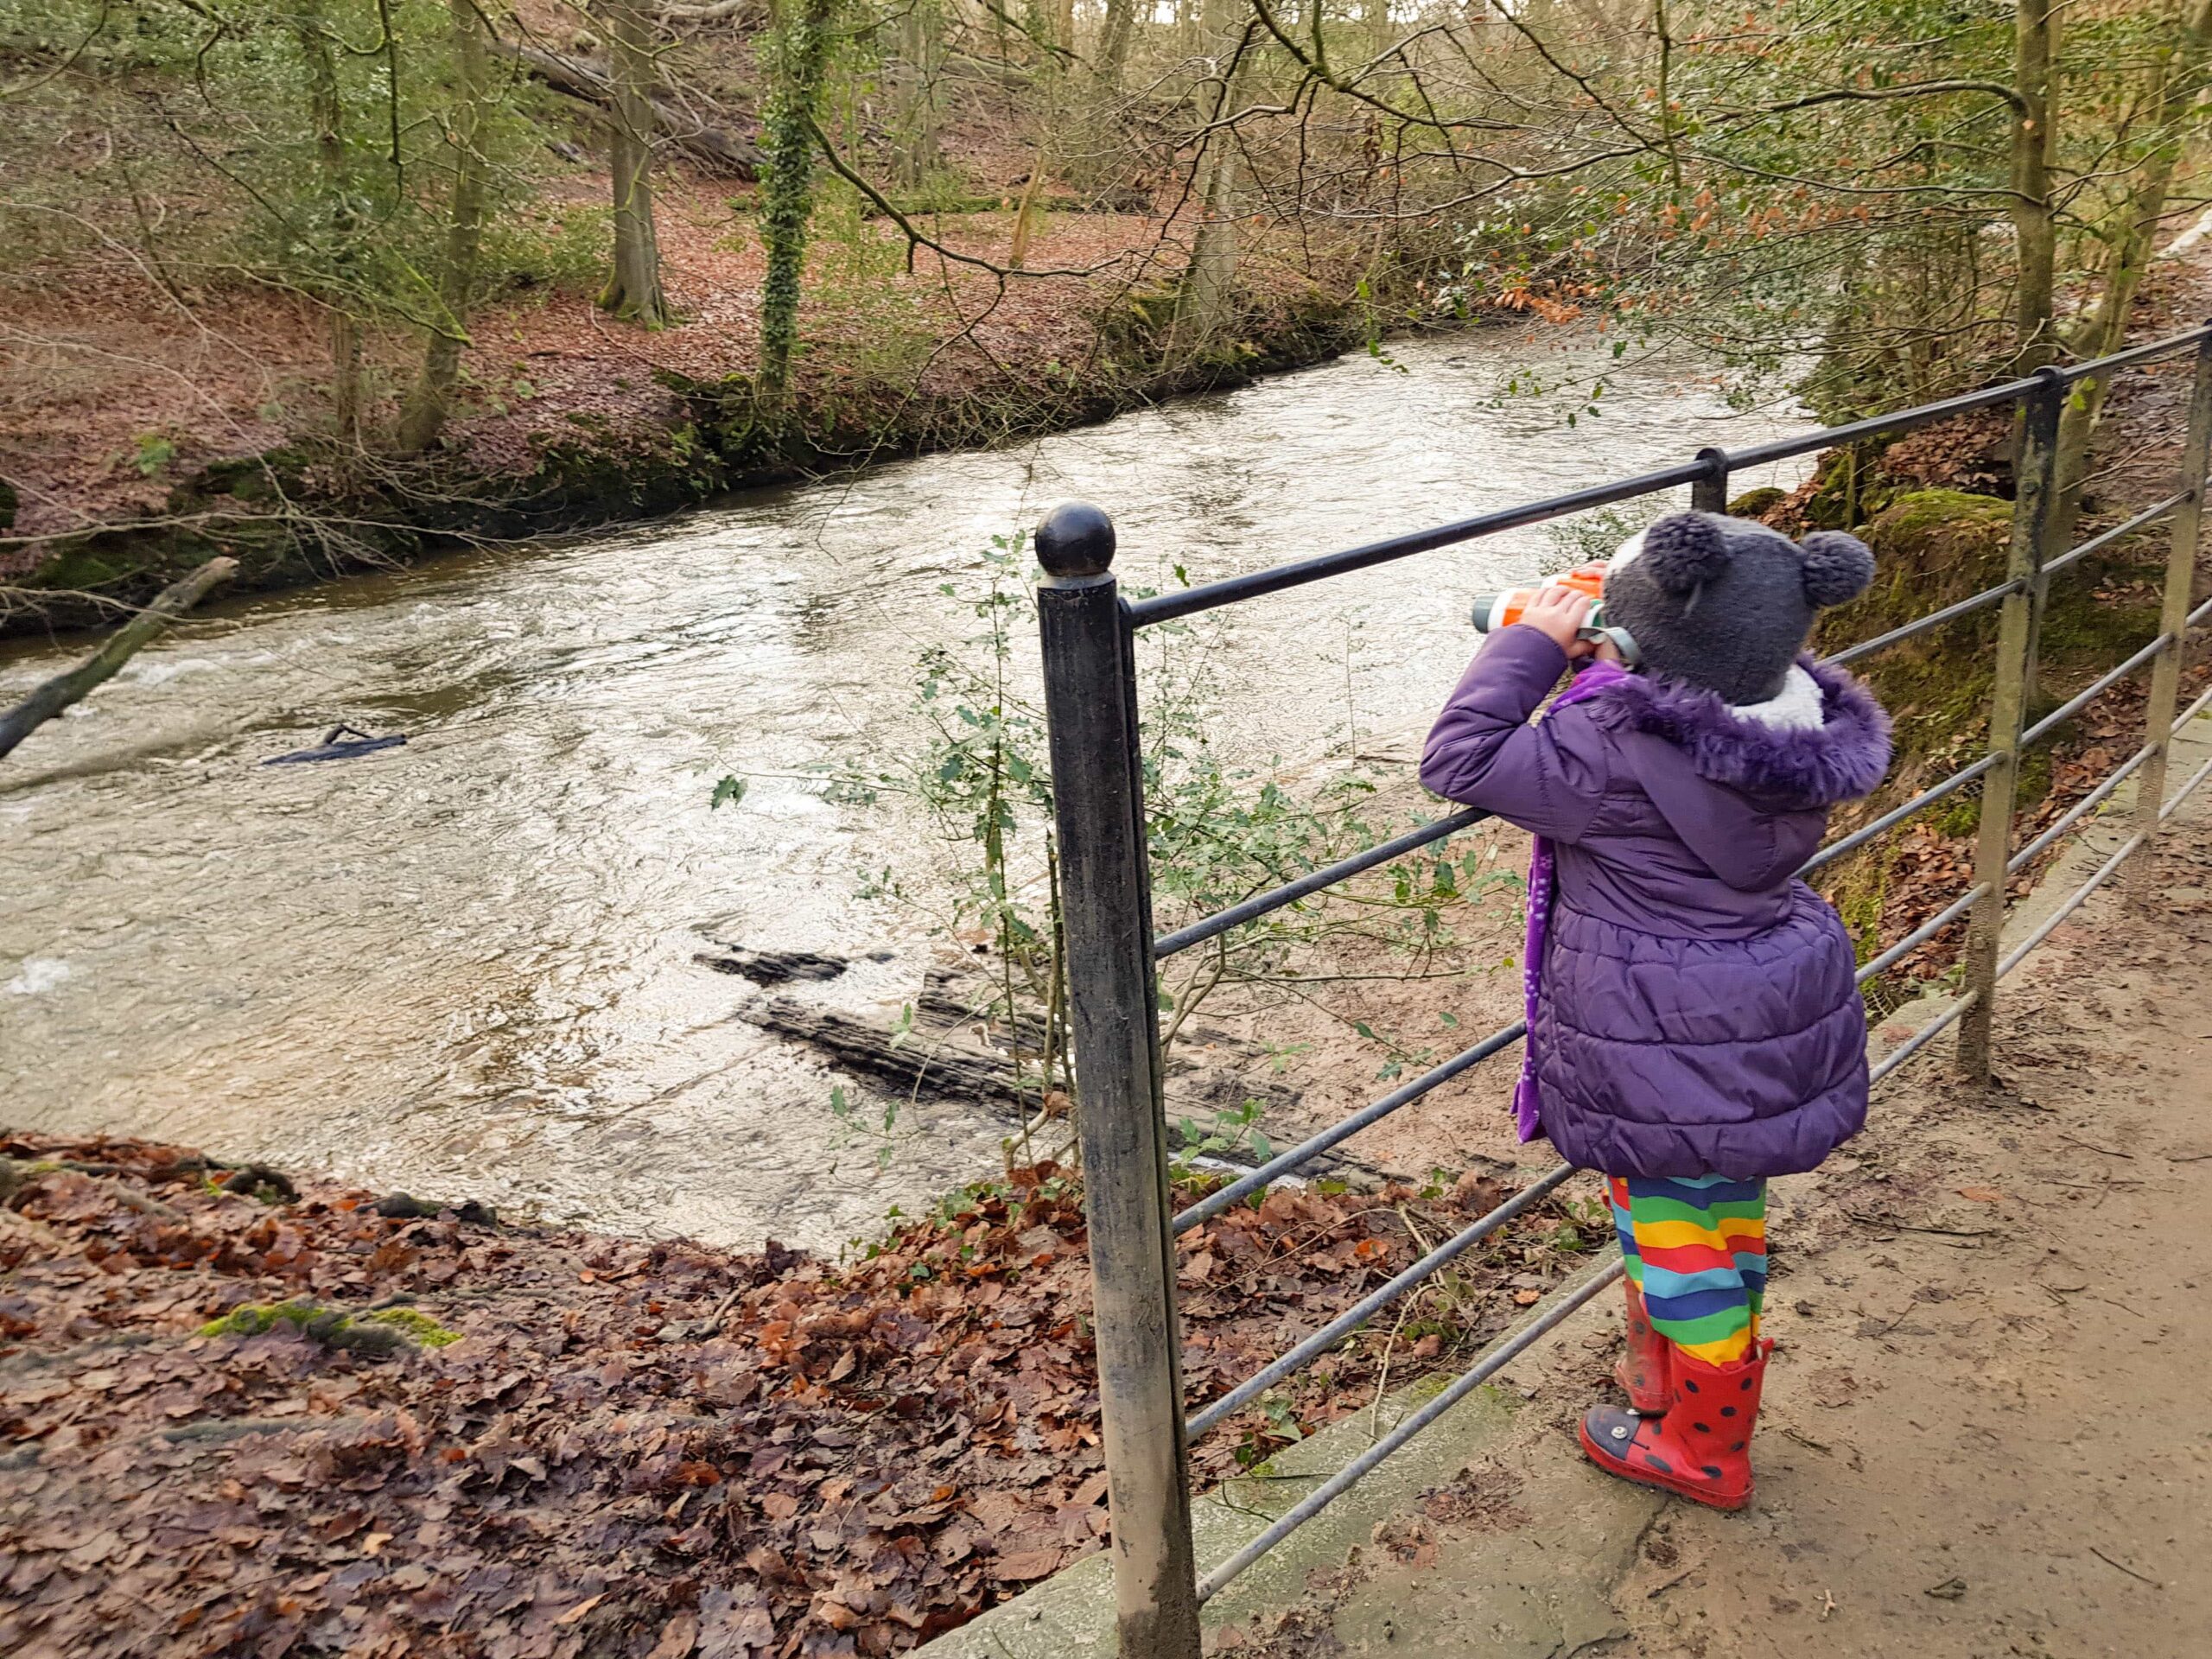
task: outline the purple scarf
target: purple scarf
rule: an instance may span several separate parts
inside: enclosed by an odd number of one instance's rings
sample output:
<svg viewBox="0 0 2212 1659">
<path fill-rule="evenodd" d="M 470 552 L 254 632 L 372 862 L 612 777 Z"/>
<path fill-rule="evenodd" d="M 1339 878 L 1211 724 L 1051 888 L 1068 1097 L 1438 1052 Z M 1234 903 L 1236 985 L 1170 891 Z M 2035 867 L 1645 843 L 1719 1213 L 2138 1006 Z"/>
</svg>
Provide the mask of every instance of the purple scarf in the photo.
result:
<svg viewBox="0 0 2212 1659">
<path fill-rule="evenodd" d="M 1541 1134 L 1535 1030 L 1549 913 L 1554 885 L 1554 850 L 1547 837 L 1534 837 L 1528 885 L 1524 976 L 1526 1033 L 1523 1065 L 1512 1098 L 1519 1140 L 1526 1143 Z M 1625 670 L 1611 662 L 1591 660 L 1549 706 L 1553 710 L 1589 698 L 1630 677 Z"/>
</svg>

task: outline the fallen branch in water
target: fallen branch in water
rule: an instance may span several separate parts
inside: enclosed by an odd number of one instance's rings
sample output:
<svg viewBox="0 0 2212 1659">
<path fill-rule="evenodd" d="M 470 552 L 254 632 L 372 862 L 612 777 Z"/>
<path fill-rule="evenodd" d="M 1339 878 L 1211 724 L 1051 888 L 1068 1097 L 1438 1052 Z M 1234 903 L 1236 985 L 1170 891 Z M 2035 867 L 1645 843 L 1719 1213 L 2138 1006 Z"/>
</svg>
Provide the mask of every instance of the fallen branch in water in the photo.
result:
<svg viewBox="0 0 2212 1659">
<path fill-rule="evenodd" d="M 162 592 L 147 607 L 119 628 L 84 664 L 46 681 L 0 720 L 0 758 L 8 754 L 34 729 L 65 710 L 114 675 L 135 653 L 236 573 L 237 561 L 226 556 L 212 559 Z"/>
</svg>

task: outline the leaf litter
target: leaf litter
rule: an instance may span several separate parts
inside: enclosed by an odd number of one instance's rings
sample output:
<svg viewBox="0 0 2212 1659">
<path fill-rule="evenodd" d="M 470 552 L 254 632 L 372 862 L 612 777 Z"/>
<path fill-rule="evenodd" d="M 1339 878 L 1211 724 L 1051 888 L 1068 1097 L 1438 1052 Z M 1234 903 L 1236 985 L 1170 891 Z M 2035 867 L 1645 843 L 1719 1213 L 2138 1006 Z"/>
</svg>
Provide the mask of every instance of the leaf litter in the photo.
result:
<svg viewBox="0 0 2212 1659">
<path fill-rule="evenodd" d="M 1048 1162 L 964 1192 L 840 1263 L 770 1243 L 759 1254 L 497 1224 L 331 1185 L 227 1191 L 190 1150 L 132 1140 L 0 1133 L 0 1647 L 10 1655 L 634 1656 L 636 1659 L 903 1653 L 1103 1547 L 1109 1532 L 1079 1184 Z M 1371 1192 L 1281 1189 L 1185 1236 L 1179 1273 L 1190 1402 L 1217 1396 L 1510 1190 L 1477 1177 Z M 1433 1280 L 1429 1290 L 1228 1422 L 1192 1450 L 1194 1481 L 1209 1486 L 1424 1372 L 1457 1364 L 1599 1242 L 1557 1196 Z"/>
</svg>

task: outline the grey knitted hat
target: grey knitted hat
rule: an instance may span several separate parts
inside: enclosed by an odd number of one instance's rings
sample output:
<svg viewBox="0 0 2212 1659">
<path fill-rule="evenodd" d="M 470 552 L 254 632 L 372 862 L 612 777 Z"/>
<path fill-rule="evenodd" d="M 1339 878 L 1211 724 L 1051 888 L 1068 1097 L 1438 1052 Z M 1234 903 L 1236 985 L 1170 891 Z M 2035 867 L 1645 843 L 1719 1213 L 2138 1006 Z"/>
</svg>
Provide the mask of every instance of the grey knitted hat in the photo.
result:
<svg viewBox="0 0 2212 1659">
<path fill-rule="evenodd" d="M 1776 696 L 1808 636 L 1818 609 L 1844 603 L 1865 591 L 1873 575 L 1873 554 L 1861 540 L 1841 531 L 1817 531 L 1799 545 L 1765 524 L 1689 511 L 1659 519 L 1624 545 L 1610 567 L 1604 585 L 1604 620 L 1627 629 L 1639 649 L 1643 671 L 1709 689 L 1730 704 L 1759 703 Z"/>
</svg>

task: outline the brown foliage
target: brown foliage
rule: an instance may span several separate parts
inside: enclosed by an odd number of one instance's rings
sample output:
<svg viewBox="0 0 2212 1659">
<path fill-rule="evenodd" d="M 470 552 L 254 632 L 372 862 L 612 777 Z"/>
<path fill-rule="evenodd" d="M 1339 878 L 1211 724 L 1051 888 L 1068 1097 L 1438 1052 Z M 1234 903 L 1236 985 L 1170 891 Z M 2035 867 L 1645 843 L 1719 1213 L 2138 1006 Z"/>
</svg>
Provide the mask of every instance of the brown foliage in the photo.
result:
<svg viewBox="0 0 2212 1659">
<path fill-rule="evenodd" d="M 448 1653 L 474 1656 L 886 1654 L 906 1650 L 1099 1547 L 1107 1528 L 1079 1192 L 1049 1164 L 1020 1171 L 842 1267 L 772 1244 L 760 1255 L 623 1239 L 378 1214 L 375 1195 L 301 1182 L 297 1200 L 270 1204 L 214 1186 L 190 1153 L 141 1142 L 0 1134 L 0 1155 L 98 1168 L 24 1168 L 0 1216 L 0 1649 L 21 1655 Z M 1281 1192 L 1185 1239 L 1183 1275 L 1192 1398 L 1217 1394 L 1406 1263 L 1503 1191 L 1469 1180 L 1447 1197 Z M 1557 1271 L 1556 1209 L 1470 1258 L 1453 1294 L 1458 1323 L 1374 1332 L 1257 1428 L 1224 1427 L 1194 1454 L 1205 1479 L 1369 1398 L 1387 1351 L 1394 1383 L 1511 1316 L 1516 1298 Z M 463 1339 L 386 1355 L 319 1342 L 284 1323 L 264 1335 L 205 1337 L 200 1326 L 232 1308 L 304 1298 L 360 1313 L 402 1299 Z"/>
</svg>

